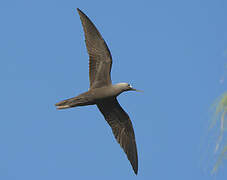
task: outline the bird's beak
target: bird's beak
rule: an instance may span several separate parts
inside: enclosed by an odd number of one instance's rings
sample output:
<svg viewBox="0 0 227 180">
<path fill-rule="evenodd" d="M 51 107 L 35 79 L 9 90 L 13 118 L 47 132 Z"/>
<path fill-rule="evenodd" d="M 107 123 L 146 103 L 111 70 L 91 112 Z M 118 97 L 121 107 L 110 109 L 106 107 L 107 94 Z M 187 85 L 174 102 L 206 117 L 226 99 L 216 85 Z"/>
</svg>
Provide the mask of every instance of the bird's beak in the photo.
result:
<svg viewBox="0 0 227 180">
<path fill-rule="evenodd" d="M 142 90 L 134 89 L 136 88 L 131 88 L 130 90 L 138 92 L 144 92 Z"/>
</svg>

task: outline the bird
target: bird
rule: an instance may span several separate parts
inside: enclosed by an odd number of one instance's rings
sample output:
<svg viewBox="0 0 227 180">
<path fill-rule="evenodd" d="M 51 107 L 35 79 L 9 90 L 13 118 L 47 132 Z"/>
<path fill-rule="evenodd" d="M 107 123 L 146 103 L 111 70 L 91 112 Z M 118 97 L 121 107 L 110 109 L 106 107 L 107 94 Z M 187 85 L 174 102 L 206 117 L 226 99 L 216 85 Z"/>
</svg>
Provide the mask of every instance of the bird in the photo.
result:
<svg viewBox="0 0 227 180">
<path fill-rule="evenodd" d="M 111 128 L 114 135 L 117 141 L 123 149 L 126 154 L 128 159 L 130 162 L 136 176 L 138 172 L 138 159 L 136 141 L 132 123 L 128 114 L 124 110 L 119 103 L 116 97 L 123 92 L 130 91 L 141 91 L 136 89 L 135 89 L 128 83 L 122 83 L 112 84 L 111 78 L 112 58 L 111 53 L 105 41 L 96 27 L 88 17 L 88 16 L 77 7 L 77 10 L 81 20 L 83 29 L 84 31 L 86 48 L 89 56 L 89 73 L 90 87 L 87 92 L 85 92 L 75 97 L 61 101 L 55 104 L 57 109 L 62 109 L 71 108 L 79 106 L 96 105 L 100 111 Z"/>
</svg>

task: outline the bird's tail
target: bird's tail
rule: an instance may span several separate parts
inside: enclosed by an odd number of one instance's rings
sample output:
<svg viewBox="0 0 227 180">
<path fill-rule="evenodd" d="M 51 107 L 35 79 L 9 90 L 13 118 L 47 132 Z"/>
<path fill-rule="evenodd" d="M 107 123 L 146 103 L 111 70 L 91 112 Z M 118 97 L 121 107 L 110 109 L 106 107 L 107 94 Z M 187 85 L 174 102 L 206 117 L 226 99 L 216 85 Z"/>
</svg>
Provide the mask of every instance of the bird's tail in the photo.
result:
<svg viewBox="0 0 227 180">
<path fill-rule="evenodd" d="M 70 108 L 78 106 L 80 106 L 93 105 L 94 103 L 94 101 L 90 99 L 85 96 L 85 93 L 84 93 L 80 95 L 79 96 L 68 99 L 61 101 L 60 102 L 55 104 L 55 105 L 57 108 L 58 109 L 63 109 Z"/>
<path fill-rule="evenodd" d="M 80 102 L 80 98 L 75 97 L 73 98 L 67 99 L 59 102 L 54 105 L 58 108 L 56 109 L 63 109 L 70 108 L 78 106 Z"/>
</svg>

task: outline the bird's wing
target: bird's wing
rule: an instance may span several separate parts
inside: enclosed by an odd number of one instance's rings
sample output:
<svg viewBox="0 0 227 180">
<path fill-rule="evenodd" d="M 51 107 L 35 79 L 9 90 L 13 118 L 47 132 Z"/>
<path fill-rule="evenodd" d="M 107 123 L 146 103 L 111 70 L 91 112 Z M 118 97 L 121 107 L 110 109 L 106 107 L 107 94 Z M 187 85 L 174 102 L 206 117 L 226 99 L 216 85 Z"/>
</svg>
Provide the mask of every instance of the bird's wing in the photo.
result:
<svg viewBox="0 0 227 180">
<path fill-rule="evenodd" d="M 112 59 L 111 54 L 106 43 L 99 32 L 95 26 L 87 16 L 79 9 L 77 9 L 81 20 L 85 36 L 85 40 L 87 49 L 89 56 L 89 72 L 90 84 L 90 88 L 96 88 L 105 86 L 111 84 L 111 75 L 110 77 L 112 63 Z"/>
<path fill-rule="evenodd" d="M 110 99 L 108 99 L 104 100 L 97 104 L 98 107 L 100 111 L 101 111 L 109 125 L 111 126 L 113 134 L 118 142 L 124 150 L 132 166 L 135 173 L 137 174 L 138 168 L 138 163 L 137 150 L 135 137 L 133 128 L 132 124 L 128 115 L 122 108 L 115 97 Z"/>
</svg>

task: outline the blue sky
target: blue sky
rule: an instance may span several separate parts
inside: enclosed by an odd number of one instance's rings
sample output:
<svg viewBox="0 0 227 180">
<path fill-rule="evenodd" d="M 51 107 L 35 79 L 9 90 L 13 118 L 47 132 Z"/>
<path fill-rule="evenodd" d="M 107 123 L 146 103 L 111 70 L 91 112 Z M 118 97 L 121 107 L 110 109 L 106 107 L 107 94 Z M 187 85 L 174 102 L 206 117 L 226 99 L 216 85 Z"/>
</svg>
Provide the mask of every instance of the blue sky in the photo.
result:
<svg viewBox="0 0 227 180">
<path fill-rule="evenodd" d="M 202 179 L 206 180 L 213 179 L 223 180 L 227 178 L 225 171 L 227 165 L 225 162 L 217 175 L 211 177 L 209 167 L 212 162 L 208 160 L 201 164 L 202 153 L 213 150 L 201 149 L 201 142 L 207 144 L 202 139 L 206 133 L 210 117 L 210 108 L 215 99 L 221 94 L 227 90 L 226 74 L 227 30 L 227 2 L 223 0 L 215 1 L 200 0 L 182 1 L 178 0 L 144 1 L 88 1 L 84 0 L 66 1 L 46 1 L 42 0 L 35 2 L 22 0 L 0 2 L 0 82 L 1 86 L 0 121 L 0 179 L 9 180 L 28 180 L 94 179 L 172 179 L 181 180 Z M 139 160 L 139 167 L 138 176 L 135 176 L 129 163 L 124 153 L 113 137 L 111 130 L 96 106 L 82 107 L 59 111 L 55 109 L 54 104 L 61 100 L 72 97 L 87 90 L 89 85 L 88 72 L 88 57 L 85 46 L 82 26 L 75 8 L 81 8 L 91 19 L 96 25 L 106 41 L 111 51 L 113 59 L 112 79 L 114 83 L 121 82 L 128 82 L 136 88 L 144 90 L 144 93 L 127 92 L 118 97 L 120 103 L 129 114 L 133 123 L 136 136 Z"/>
</svg>

